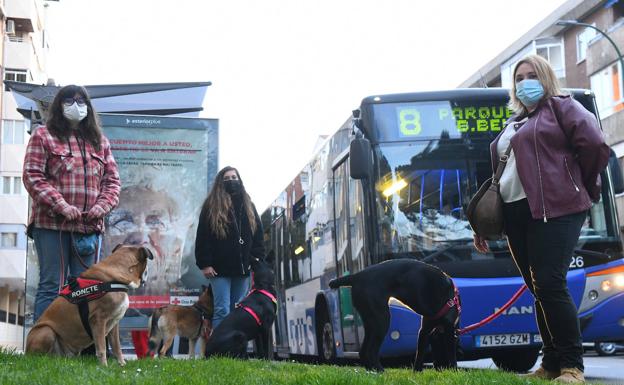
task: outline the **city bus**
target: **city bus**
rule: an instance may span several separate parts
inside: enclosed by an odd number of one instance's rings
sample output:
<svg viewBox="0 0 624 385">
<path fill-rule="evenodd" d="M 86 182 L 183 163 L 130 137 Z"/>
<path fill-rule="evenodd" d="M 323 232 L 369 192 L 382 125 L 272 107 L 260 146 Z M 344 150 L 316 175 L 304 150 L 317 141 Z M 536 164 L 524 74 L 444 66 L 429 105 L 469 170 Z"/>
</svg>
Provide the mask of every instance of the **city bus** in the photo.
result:
<svg viewBox="0 0 624 385">
<path fill-rule="evenodd" d="M 507 90 L 490 88 L 373 96 L 365 98 L 357 111 L 315 153 L 310 161 L 262 214 L 266 250 L 274 255 L 278 308 L 274 331 L 275 353 L 281 357 L 314 356 L 324 363 L 343 358 L 357 358 L 364 334 L 361 320 L 351 304 L 350 288 L 328 289 L 328 282 L 333 278 L 357 272 L 373 264 L 393 258 L 411 258 L 437 266 L 452 276 L 460 292 L 462 303 L 461 327 L 469 326 L 489 316 L 509 300 L 523 284 L 504 239 L 490 242 L 491 253 L 478 253 L 473 246 L 472 232 L 464 210 L 483 181 L 492 175 L 489 145 L 510 116 Z M 578 309 L 584 341 L 611 341 L 624 338 L 624 262 L 614 195 L 624 191 L 617 161 L 602 173 L 602 198 L 589 210 L 568 274 L 569 288 Z M 460 336 L 458 353 L 460 361 L 490 357 L 500 369 L 526 371 L 535 364 L 541 347 L 532 295 L 527 291 L 495 320 Z M 407 357 L 415 354 L 421 317 L 396 300 L 390 299 L 391 323 L 381 349 L 381 357 Z M 591 91 L 571 90 L 574 98 L 595 115 L 597 110 Z"/>
</svg>

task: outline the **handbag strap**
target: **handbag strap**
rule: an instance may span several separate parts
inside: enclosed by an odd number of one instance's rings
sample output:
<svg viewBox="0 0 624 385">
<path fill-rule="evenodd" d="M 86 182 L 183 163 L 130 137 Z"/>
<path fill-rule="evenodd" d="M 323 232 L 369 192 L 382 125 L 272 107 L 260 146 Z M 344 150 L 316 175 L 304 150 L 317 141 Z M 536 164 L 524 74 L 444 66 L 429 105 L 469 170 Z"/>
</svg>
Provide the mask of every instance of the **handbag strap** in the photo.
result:
<svg viewBox="0 0 624 385">
<path fill-rule="evenodd" d="M 509 145 L 503 156 L 499 159 L 499 162 L 496 171 L 493 176 L 492 179 L 491 183 L 494 185 L 498 185 L 499 183 L 500 178 L 502 175 L 510 154 L 512 147 L 510 143 Z"/>
</svg>

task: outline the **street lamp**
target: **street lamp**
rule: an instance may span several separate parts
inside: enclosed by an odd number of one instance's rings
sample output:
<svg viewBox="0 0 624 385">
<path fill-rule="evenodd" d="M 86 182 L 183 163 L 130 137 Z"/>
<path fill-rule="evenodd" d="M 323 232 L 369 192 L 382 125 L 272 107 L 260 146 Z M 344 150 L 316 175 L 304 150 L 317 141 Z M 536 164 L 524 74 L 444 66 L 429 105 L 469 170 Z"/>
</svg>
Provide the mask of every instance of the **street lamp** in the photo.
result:
<svg viewBox="0 0 624 385">
<path fill-rule="evenodd" d="M 624 71 L 624 60 L 620 51 L 618 47 L 614 41 L 604 32 L 598 28 L 590 24 L 576 21 L 577 20 L 560 20 L 556 22 L 556 25 L 564 26 L 569 25 L 581 26 L 594 29 L 608 40 L 614 48 L 617 54 L 617 56 L 620 62 L 621 67 L 620 71 Z"/>
</svg>

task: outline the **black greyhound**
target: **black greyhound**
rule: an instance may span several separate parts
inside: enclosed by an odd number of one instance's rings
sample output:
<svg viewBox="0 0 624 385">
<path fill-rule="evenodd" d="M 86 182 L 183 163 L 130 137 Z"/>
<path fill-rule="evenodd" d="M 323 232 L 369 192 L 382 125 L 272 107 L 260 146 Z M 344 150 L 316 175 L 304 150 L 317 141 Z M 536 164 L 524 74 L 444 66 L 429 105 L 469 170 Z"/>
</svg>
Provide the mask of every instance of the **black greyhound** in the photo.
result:
<svg viewBox="0 0 624 385">
<path fill-rule="evenodd" d="M 249 340 L 255 339 L 258 356 L 269 359 L 271 350 L 270 331 L 275 318 L 276 310 L 276 292 L 274 286 L 274 274 L 268 262 L 252 259 L 253 287 L 249 293 L 232 312 L 230 312 L 214 330 L 206 346 L 206 357 L 213 355 L 222 355 L 237 358 L 247 358 L 247 344 Z"/>
<path fill-rule="evenodd" d="M 394 297 L 422 316 L 421 328 L 419 332 L 417 350 L 413 368 L 418 371 L 422 370 L 426 349 L 431 344 L 435 369 L 456 368 L 457 330 L 461 308 L 458 294 L 451 278 L 436 267 L 411 259 L 396 259 L 383 262 L 369 267 L 355 274 L 338 278 L 329 282 L 329 286 L 334 289 L 343 286 L 351 286 L 352 301 L 363 321 L 365 333 L 364 340 L 359 353 L 362 364 L 369 370 L 383 371 L 379 358 L 379 350 L 389 327 L 390 317 L 388 303 L 389 297 Z"/>
</svg>

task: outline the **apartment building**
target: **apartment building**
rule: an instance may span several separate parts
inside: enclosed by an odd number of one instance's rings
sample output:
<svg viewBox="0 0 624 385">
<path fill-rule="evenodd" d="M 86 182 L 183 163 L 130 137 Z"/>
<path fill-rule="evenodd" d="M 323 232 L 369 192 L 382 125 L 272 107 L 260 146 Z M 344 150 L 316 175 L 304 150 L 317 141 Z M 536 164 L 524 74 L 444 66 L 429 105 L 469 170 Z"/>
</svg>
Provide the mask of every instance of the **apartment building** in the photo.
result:
<svg viewBox="0 0 624 385">
<path fill-rule="evenodd" d="M 624 0 L 569 0 L 535 26 L 506 49 L 463 82 L 459 87 L 511 87 L 512 72 L 515 65 L 521 58 L 529 54 L 539 54 L 550 62 L 564 87 L 590 89 L 594 92 L 600 117 L 607 142 L 615 152 L 622 168 L 624 165 L 624 87 L 621 61 L 614 45 L 618 47 L 619 51 L 624 51 Z M 616 199 L 620 225 L 624 225 L 624 194 L 620 194 Z M 578 24 L 587 24 L 591 27 Z"/>
<path fill-rule="evenodd" d="M 25 148 L 29 138 L 30 122 L 17 112 L 17 103 L 11 92 L 4 86 L 0 96 L 0 301 L 0 346 L 19 349 L 23 347 L 26 261 L 27 239 L 25 232 L 28 216 L 28 195 L 23 186 L 21 176 Z M 45 27 L 46 0 L 0 0 L 0 63 L 3 79 L 15 81 L 41 84 L 47 82 L 46 69 L 46 58 L 49 47 Z"/>
</svg>

